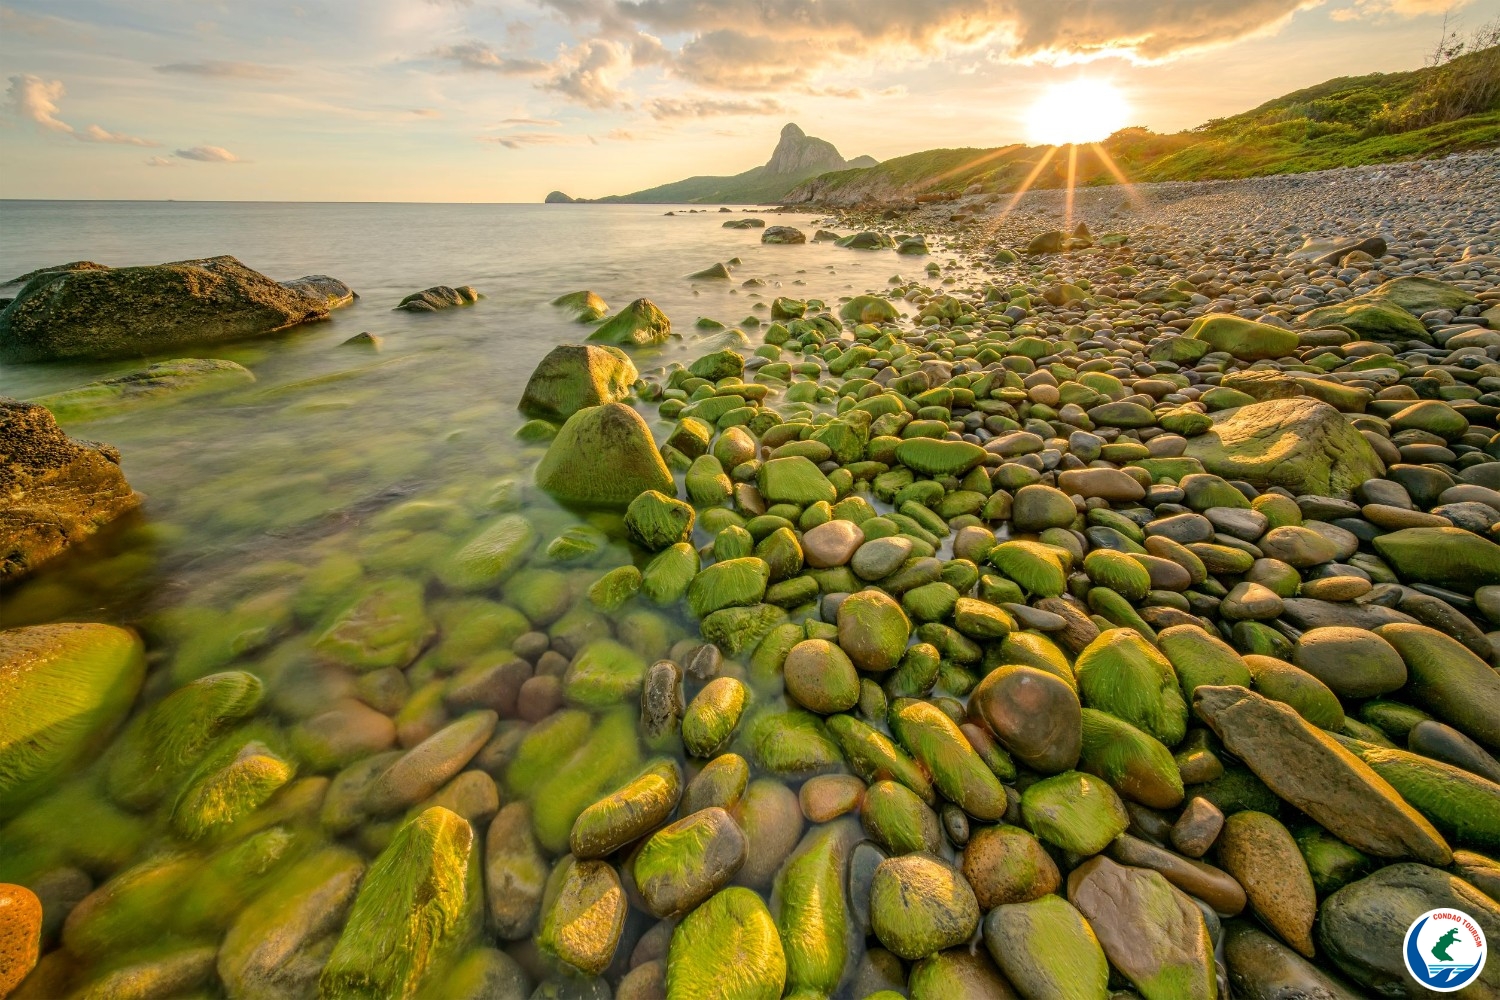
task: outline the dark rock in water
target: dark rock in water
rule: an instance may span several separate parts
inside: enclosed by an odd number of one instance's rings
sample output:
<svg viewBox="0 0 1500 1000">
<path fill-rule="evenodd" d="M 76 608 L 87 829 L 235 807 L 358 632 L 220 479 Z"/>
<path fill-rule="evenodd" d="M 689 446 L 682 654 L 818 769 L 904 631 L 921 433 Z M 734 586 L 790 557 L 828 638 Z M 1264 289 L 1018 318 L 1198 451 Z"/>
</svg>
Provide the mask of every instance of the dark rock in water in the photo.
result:
<svg viewBox="0 0 1500 1000">
<path fill-rule="evenodd" d="M 256 272 L 229 255 L 141 267 L 46 270 L 27 281 L 13 302 L 0 312 L 0 361 L 13 362 L 133 357 L 199 343 L 214 343 L 254 338 L 328 316 L 329 305 Z"/>
<path fill-rule="evenodd" d="M 1063 250 L 1066 238 L 1062 231 L 1054 230 L 1040 234 L 1031 240 L 1026 249 L 1026 253 L 1033 255 L 1058 253 Z"/>
<path fill-rule="evenodd" d="M 36 269 L 6 281 L 4 285 L 16 285 L 23 284 L 42 274 L 79 271 L 97 271 L 110 270 L 109 266 L 90 261 L 84 260 Z"/>
<path fill-rule="evenodd" d="M 51 413 L 42 406 L 0 398 L 0 454 L 6 457 L 0 465 L 0 496 L 6 499 L 0 507 L 0 583 L 15 581 L 117 517 L 138 506 L 142 498 L 131 489 L 119 467 L 119 453 L 108 445 L 70 440 L 58 427 Z"/>
<path fill-rule="evenodd" d="M 843 238 L 836 233 L 825 229 L 818 229 L 813 238 L 813 242 L 836 242 Z"/>
<path fill-rule="evenodd" d="M 794 227 L 786 226 L 774 226 L 766 229 L 761 238 L 761 243 L 772 244 L 802 244 L 806 242 L 806 235 Z"/>
<path fill-rule="evenodd" d="M 1293 1000 L 1300 997 L 1309 1000 L 1359 1000 L 1359 994 L 1275 939 L 1247 923 L 1235 922 L 1225 926 L 1225 960 L 1231 985 L 1236 989 L 1235 995 L 1250 1000 Z"/>
<path fill-rule="evenodd" d="M 431 312 L 454 307 L 472 304 L 482 297 L 475 289 L 467 285 L 452 287 L 439 285 L 411 294 L 402 299 L 395 309 L 414 312 Z"/>
<path fill-rule="evenodd" d="M 748 229 L 765 228 L 765 221 L 757 218 L 746 218 L 748 219 L 732 220 L 724 222 L 721 228 L 732 229 Z"/>
<path fill-rule="evenodd" d="M 671 324 L 669 319 L 650 299 L 642 298 L 634 301 L 598 327 L 587 339 L 591 341 L 623 345 L 648 346 L 662 343 L 671 336 Z"/>
<path fill-rule="evenodd" d="M 844 237 L 836 241 L 837 246 L 856 249 L 893 249 L 896 245 L 895 239 L 886 234 L 867 231 Z"/>
<path fill-rule="evenodd" d="M 1309 598 L 1288 598 L 1283 601 L 1283 617 L 1298 628 L 1304 630 L 1336 626 L 1367 629 L 1398 622 L 1416 623 L 1416 619 L 1397 610 L 1378 605 L 1327 601 Z"/>
<path fill-rule="evenodd" d="M 361 332 L 343 342 L 340 346 L 357 347 L 378 351 L 382 348 L 384 340 L 381 336 L 367 332 Z"/>
<path fill-rule="evenodd" d="M 335 309 L 350 305 L 359 296 L 345 283 L 328 275 L 306 275 L 305 276 L 281 282 L 283 286 L 299 292 L 325 304 L 330 309 Z"/>
<path fill-rule="evenodd" d="M 254 375 L 238 363 L 226 360 L 188 358 L 157 363 L 140 370 L 92 382 L 76 388 L 36 398 L 30 401 L 45 406 L 57 418 L 63 420 L 93 419 L 149 402 L 188 396 L 254 382 Z"/>
<path fill-rule="evenodd" d="M 717 263 L 709 267 L 689 275 L 689 278 L 696 279 L 727 279 L 731 277 L 729 270 L 723 263 Z"/>
</svg>

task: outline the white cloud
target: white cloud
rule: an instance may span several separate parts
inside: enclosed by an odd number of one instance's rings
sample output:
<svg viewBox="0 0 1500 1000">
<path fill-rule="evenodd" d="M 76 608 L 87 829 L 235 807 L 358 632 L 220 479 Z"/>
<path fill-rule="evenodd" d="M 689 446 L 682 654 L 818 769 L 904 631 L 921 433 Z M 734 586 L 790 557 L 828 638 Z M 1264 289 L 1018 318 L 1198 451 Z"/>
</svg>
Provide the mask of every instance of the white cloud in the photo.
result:
<svg viewBox="0 0 1500 1000">
<path fill-rule="evenodd" d="M 73 133 L 74 137 L 81 141 L 112 144 L 120 144 L 144 147 L 157 147 L 159 143 L 123 133 L 111 132 L 96 124 L 92 124 L 82 131 Z"/>
<path fill-rule="evenodd" d="M 74 132 L 73 127 L 57 117 L 59 110 L 58 102 L 66 92 L 61 80 L 48 81 L 28 73 L 9 77 L 7 97 L 13 113 L 47 130 L 70 134 Z"/>
<path fill-rule="evenodd" d="M 160 73 L 189 75 L 201 77 L 228 79 L 274 80 L 280 79 L 287 75 L 287 71 L 282 68 L 241 61 L 204 60 L 192 62 L 179 62 L 156 66 L 155 70 Z"/>
<path fill-rule="evenodd" d="M 589 137 L 549 132 L 530 132 L 526 133 L 513 133 L 500 136 L 480 136 L 480 141 L 492 143 L 514 150 L 533 146 L 552 145 L 571 145 L 591 141 Z"/>
<path fill-rule="evenodd" d="M 230 163 L 243 162 L 240 157 L 223 147 L 208 145 L 201 145 L 185 149 L 177 149 L 173 155 L 179 158 L 201 162 L 218 163 Z"/>
<path fill-rule="evenodd" d="M 149 167 L 172 167 L 176 166 L 175 161 L 159 155 L 155 155 L 143 162 Z"/>
<path fill-rule="evenodd" d="M 441 47 L 430 52 L 428 56 L 442 61 L 454 63 L 462 70 L 498 73 L 502 75 L 532 75 L 546 72 L 549 65 L 539 60 L 502 55 L 485 42 L 472 40 L 456 44 Z"/>
<path fill-rule="evenodd" d="M 563 53 L 554 65 L 555 75 L 541 87 L 556 92 L 577 103 L 596 109 L 627 107 L 626 96 L 618 84 L 631 69 L 631 60 L 627 48 L 612 39 L 592 39 Z"/>
<path fill-rule="evenodd" d="M 737 99 L 719 99 L 699 97 L 689 97 L 684 99 L 662 98 L 650 100 L 644 104 L 644 108 L 654 118 L 661 120 L 714 117 L 726 115 L 767 115 L 784 113 L 787 108 L 779 101 L 772 98 Z"/>
<path fill-rule="evenodd" d="M 560 124 L 559 120 L 519 117 L 505 118 L 499 123 L 499 127 L 554 127 Z"/>
</svg>

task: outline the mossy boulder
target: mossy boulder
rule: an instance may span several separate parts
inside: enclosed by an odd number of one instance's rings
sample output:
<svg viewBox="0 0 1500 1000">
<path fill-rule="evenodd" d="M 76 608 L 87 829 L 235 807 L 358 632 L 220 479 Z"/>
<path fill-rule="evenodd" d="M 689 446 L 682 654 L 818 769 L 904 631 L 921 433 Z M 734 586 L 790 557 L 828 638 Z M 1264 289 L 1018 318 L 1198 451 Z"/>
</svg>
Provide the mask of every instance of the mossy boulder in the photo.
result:
<svg viewBox="0 0 1500 1000">
<path fill-rule="evenodd" d="M 634 541 L 653 552 L 690 539 L 696 515 L 692 507 L 674 496 L 668 496 L 655 490 L 647 490 L 631 501 L 627 508 L 624 522 L 627 533 Z"/>
<path fill-rule="evenodd" d="M 965 441 L 940 440 L 931 438 L 909 438 L 896 445 L 895 454 L 898 461 L 914 471 L 931 476 L 960 476 L 984 462 L 988 454 L 982 447 Z"/>
<path fill-rule="evenodd" d="M 858 324 L 873 324 L 895 322 L 899 317 L 899 313 L 888 299 L 872 295 L 858 295 L 843 305 L 840 310 L 840 318 Z"/>
<path fill-rule="evenodd" d="M 838 497 L 837 490 L 812 461 L 804 456 L 794 455 L 769 460 L 762 465 L 757 473 L 759 491 L 768 503 L 788 503 L 804 506 L 820 502 L 834 503 Z"/>
<path fill-rule="evenodd" d="M 1279 358 L 1294 354 L 1298 346 L 1298 335 L 1293 331 L 1231 315 L 1215 314 L 1195 319 L 1185 332 L 1184 337 L 1207 342 L 1213 350 L 1228 353 L 1240 360 L 1251 361 Z"/>
<path fill-rule="evenodd" d="M 649 299 L 641 298 L 632 302 L 618 313 L 601 324 L 588 338 L 592 342 L 620 345 L 649 346 L 665 342 L 671 336 L 671 324 L 667 316 Z"/>
<path fill-rule="evenodd" d="M 1022 793 L 1021 808 L 1027 826 L 1043 841 L 1080 856 L 1096 855 L 1129 826 L 1129 818 L 1122 801 L 1112 788 L 1098 777 L 1076 772 L 1067 772 L 1044 779 L 1030 786 Z"/>
<path fill-rule="evenodd" d="M 1187 709 L 1171 662 L 1135 630 L 1119 628 L 1104 631 L 1080 653 L 1075 666 L 1081 698 L 1085 705 L 1104 711 L 1137 727 L 1169 747 L 1179 743 L 1186 732 Z"/>
<path fill-rule="evenodd" d="M 1407 582 L 1431 584 L 1470 595 L 1480 587 L 1500 581 L 1500 545 L 1466 530 L 1452 527 L 1416 527 L 1377 535 L 1372 544 L 1381 557 Z"/>
<path fill-rule="evenodd" d="M 367 586 L 331 615 L 328 623 L 314 641 L 313 650 L 320 659 L 362 672 L 393 667 L 402 668 L 414 661 L 436 630 L 426 612 L 421 582 L 408 578 L 386 580 Z"/>
<path fill-rule="evenodd" d="M 451 286 L 437 285 L 407 295 L 400 300 L 395 310 L 420 313 L 434 312 L 471 305 L 484 297 L 470 285 Z"/>
<path fill-rule="evenodd" d="M 563 676 L 563 693 L 574 704 L 599 709 L 609 708 L 639 695 L 648 665 L 638 653 L 614 639 L 601 638 L 588 643 L 573 659 Z"/>
<path fill-rule="evenodd" d="M 587 861 L 566 856 L 555 867 L 547 885 L 536 943 L 539 950 L 587 976 L 600 976 L 612 962 L 624 926 L 628 903 L 617 873 L 609 863 L 597 860 Z"/>
<path fill-rule="evenodd" d="M 1008 980 L 1026 997 L 1065 997 L 1071 1000 L 1107 1000 L 1110 966 L 1089 921 L 1061 896 L 1048 894 L 1032 901 L 999 905 L 986 916 L 982 935 L 987 949 Z"/>
<path fill-rule="evenodd" d="M 519 407 L 528 416 L 554 421 L 565 420 L 581 409 L 620 401 L 627 397 L 638 375 L 636 368 L 624 351 L 614 347 L 564 344 L 553 348 L 535 368 L 526 385 Z"/>
<path fill-rule="evenodd" d="M 688 370 L 691 375 L 713 382 L 717 382 L 727 378 L 740 378 L 744 373 L 744 357 L 735 351 L 726 348 L 702 356 L 692 363 Z"/>
<path fill-rule="evenodd" d="M 1179 625 L 1163 629 L 1158 635 L 1158 647 L 1171 663 L 1179 679 L 1181 690 L 1185 699 L 1191 699 L 1195 688 L 1205 685 L 1235 685 L 1249 688 L 1252 683 L 1251 674 L 1242 657 L 1227 643 L 1196 625 Z"/>
<path fill-rule="evenodd" d="M 189 779 L 172 809 L 171 821 L 174 832 L 185 840 L 196 840 L 218 835 L 255 812 L 294 778 L 296 765 L 259 740 L 252 740 L 236 747 L 233 743 L 206 759 Z"/>
<path fill-rule="evenodd" d="M 158 802 L 209 749 L 239 721 L 253 714 L 261 702 L 265 687 L 257 676 L 241 670 L 208 675 L 181 687 L 135 718 L 107 756 L 106 786 L 112 799 L 129 808 L 144 809 Z"/>
<path fill-rule="evenodd" d="M 574 313 L 575 320 L 580 323 L 596 322 L 604 318 L 608 311 L 607 303 L 597 294 L 588 290 L 584 290 L 564 294 L 551 301 L 552 305 Z"/>
<path fill-rule="evenodd" d="M 692 910 L 730 882 L 743 866 L 747 856 L 746 834 L 724 808 L 711 806 L 691 813 L 651 834 L 634 858 L 633 875 L 647 911 L 661 919 L 680 917 Z"/>
<path fill-rule="evenodd" d="M 873 672 L 883 672 L 895 668 L 904 654 L 911 631 L 911 622 L 899 604 L 884 591 L 866 590 L 852 595 L 843 601 L 838 610 L 838 644 L 858 669 Z"/>
<path fill-rule="evenodd" d="M 23 803 L 48 788 L 80 760 L 95 750 L 132 704 L 145 676 L 145 657 L 141 642 L 132 632 L 105 624 L 55 624 L 21 627 L 0 632 L 0 776 L 0 807 L 9 815 Z"/>
<path fill-rule="evenodd" d="M 74 388 L 35 398 L 30 401 L 49 409 L 57 419 L 67 421 L 96 419 L 147 405 L 219 391 L 255 382 L 255 376 L 241 365 L 228 360 L 187 358 L 161 362 L 148 366 L 144 369 L 102 379 Z"/>
<path fill-rule="evenodd" d="M 1310 494 L 1346 498 L 1358 484 L 1384 475 L 1385 467 L 1368 442 L 1336 409 L 1309 396 L 1254 403 L 1215 414 L 1213 429 L 1190 440 L 1185 454 L 1200 461 L 1205 469 L 1224 478 L 1248 481 L 1258 487 L 1282 486 L 1297 495 Z"/>
<path fill-rule="evenodd" d="M 748 888 L 732 887 L 719 892 L 681 921 L 672 933 L 667 960 L 667 1000 L 779 1000 L 785 987 L 787 972 L 785 953 L 777 927 L 761 898 Z"/>
<path fill-rule="evenodd" d="M 535 473 L 538 486 L 562 502 L 589 507 L 623 508 L 647 489 L 675 496 L 676 486 L 642 416 L 622 403 L 610 403 L 580 410 L 569 417 L 549 447 Z"/>
<path fill-rule="evenodd" d="M 1039 597 L 1058 597 L 1066 588 L 1066 567 L 1063 554 L 1053 547 L 1037 542 L 1018 540 L 1004 542 L 994 547 L 988 554 L 989 562 L 1030 594 Z"/>
<path fill-rule="evenodd" d="M 469 821 L 440 806 L 426 810 L 403 825 L 371 866 L 360 888 L 348 920 L 320 978 L 320 994 L 325 997 L 415 997 L 428 978 L 445 970 L 478 933 L 483 915 L 481 863 Z"/>
<path fill-rule="evenodd" d="M 16 581 L 141 503 L 142 497 L 131 489 L 121 470 L 119 452 L 108 445 L 72 440 L 60 430 L 53 415 L 43 406 L 0 398 L 0 450 L 7 458 L 0 465 L 0 495 L 7 499 L 0 507 L 0 586 Z"/>
<path fill-rule="evenodd" d="M 973 890 L 959 872 L 938 858 L 927 854 L 918 853 L 885 859 L 876 869 L 871 887 L 870 916 L 873 931 L 884 946 L 907 961 L 914 961 L 969 941 L 979 924 L 980 912 Z"/>
<path fill-rule="evenodd" d="M 0 359 L 9 363 L 74 359 L 92 360 L 142 356 L 192 344 L 219 343 L 261 337 L 309 321 L 328 317 L 329 305 L 276 282 L 228 255 L 149 266 L 45 271 L 30 279 L 0 314 Z"/>
<path fill-rule="evenodd" d="M 436 566 L 436 576 L 446 587 L 456 590 L 480 590 L 502 583 L 517 569 L 536 543 L 537 537 L 529 521 L 521 514 L 504 514 L 482 527 L 464 541 Z"/>
<path fill-rule="evenodd" d="M 1007 796 L 998 778 L 979 756 L 963 733 L 950 717 L 930 702 L 913 699 L 899 699 L 890 706 L 888 718 L 894 737 L 931 773 L 933 783 L 946 798 L 977 819 L 995 821 L 1003 816 L 1007 808 Z"/>
<path fill-rule="evenodd" d="M 1132 725 L 1107 713 L 1091 709 L 1082 709 L 1082 751 L 1078 766 L 1080 770 L 1103 778 L 1123 797 L 1153 808 L 1170 809 L 1180 805 L 1184 797 L 1183 781 L 1171 751 L 1159 741 Z"/>
<path fill-rule="evenodd" d="M 681 796 L 682 788 L 681 768 L 675 761 L 657 760 L 618 790 L 589 806 L 576 818 L 570 837 L 570 847 L 574 857 L 584 860 L 603 858 L 656 829 L 670 816 Z"/>
<path fill-rule="evenodd" d="M 1500 751 L 1500 675 L 1456 639 L 1429 627 L 1408 623 L 1395 623 L 1376 627 L 1375 632 L 1397 650 L 1408 667 L 1408 684 L 1403 690 L 1406 699 L 1426 709 L 1494 752 Z"/>
</svg>

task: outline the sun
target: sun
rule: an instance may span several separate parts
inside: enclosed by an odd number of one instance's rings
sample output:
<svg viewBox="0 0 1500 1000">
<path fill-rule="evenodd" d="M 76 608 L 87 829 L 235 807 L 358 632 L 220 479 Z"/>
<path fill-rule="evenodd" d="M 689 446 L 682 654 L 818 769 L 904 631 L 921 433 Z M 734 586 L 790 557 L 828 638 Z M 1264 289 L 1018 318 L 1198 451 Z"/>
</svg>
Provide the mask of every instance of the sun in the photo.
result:
<svg viewBox="0 0 1500 1000">
<path fill-rule="evenodd" d="M 1116 86 L 1105 80 L 1081 78 L 1050 86 L 1027 112 L 1026 125 L 1029 141 L 1039 145 L 1099 142 L 1126 125 L 1130 111 L 1124 96 Z"/>
</svg>

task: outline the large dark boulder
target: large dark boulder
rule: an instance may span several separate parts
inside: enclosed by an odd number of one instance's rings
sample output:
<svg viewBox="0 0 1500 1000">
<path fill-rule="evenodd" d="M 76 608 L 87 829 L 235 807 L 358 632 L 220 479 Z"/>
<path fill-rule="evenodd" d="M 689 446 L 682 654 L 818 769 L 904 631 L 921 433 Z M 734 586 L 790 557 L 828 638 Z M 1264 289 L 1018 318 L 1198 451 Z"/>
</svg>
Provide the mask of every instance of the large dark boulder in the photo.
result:
<svg viewBox="0 0 1500 1000">
<path fill-rule="evenodd" d="M 113 519 L 139 505 L 141 498 L 129 487 L 119 466 L 119 453 L 108 445 L 72 440 L 59 429 L 51 413 L 41 406 L 0 397 L 0 585 L 19 579 L 72 544 L 83 540 Z"/>
<path fill-rule="evenodd" d="M 170 351 L 185 345 L 215 343 L 259 337 L 328 315 L 329 304 L 253 271 L 233 257 L 225 256 L 150 266 L 45 270 L 31 277 L 0 314 L 0 362 L 127 358 Z"/>
</svg>

